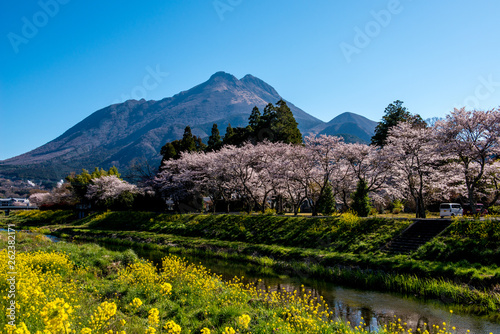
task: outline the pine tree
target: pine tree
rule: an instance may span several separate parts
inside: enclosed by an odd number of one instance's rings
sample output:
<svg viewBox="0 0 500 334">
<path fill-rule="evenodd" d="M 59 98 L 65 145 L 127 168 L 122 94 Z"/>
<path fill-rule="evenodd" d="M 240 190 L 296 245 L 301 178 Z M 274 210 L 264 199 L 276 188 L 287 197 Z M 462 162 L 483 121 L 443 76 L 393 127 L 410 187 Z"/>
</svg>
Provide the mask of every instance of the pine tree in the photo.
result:
<svg viewBox="0 0 500 334">
<path fill-rule="evenodd" d="M 366 182 L 362 179 L 358 181 L 357 188 L 353 195 L 353 200 L 352 209 L 361 217 L 367 217 L 371 211 L 370 199 L 368 195 L 368 188 Z"/>
<path fill-rule="evenodd" d="M 232 128 L 230 123 L 228 123 L 228 125 L 226 129 L 226 132 L 224 137 L 223 142 L 224 145 L 228 145 L 232 144 L 232 137 L 234 137 L 234 132 L 233 128 Z"/>
<path fill-rule="evenodd" d="M 333 195 L 333 191 L 330 182 L 328 182 L 323 191 L 317 203 L 317 209 L 316 211 L 321 213 L 324 215 L 330 215 L 336 211 L 336 204 L 335 199 Z"/>
<path fill-rule="evenodd" d="M 193 136 L 193 137 L 195 144 L 195 151 L 197 152 L 201 152 L 206 150 L 207 145 L 204 144 L 201 137 Z"/>
<path fill-rule="evenodd" d="M 260 111 L 257 106 L 254 106 L 248 120 L 249 120 L 249 126 L 255 131 L 258 129 L 261 122 L 261 115 Z"/>
<path fill-rule="evenodd" d="M 160 154 L 162 155 L 162 159 L 160 167 L 160 171 L 161 170 L 164 162 L 169 160 L 172 159 L 177 159 L 178 155 L 178 153 L 176 149 L 175 148 L 174 142 L 167 142 L 161 149 Z"/>
<path fill-rule="evenodd" d="M 196 151 L 196 145 L 195 140 L 193 137 L 191 130 L 189 126 L 186 126 L 181 143 L 182 151 L 185 152 L 191 152 Z"/>
<path fill-rule="evenodd" d="M 295 119 L 290 109 L 287 105 L 285 101 L 280 100 L 276 103 L 275 112 L 275 116 L 272 123 L 271 128 L 275 134 L 274 142 L 281 142 L 295 144 L 302 144 L 302 134 L 298 128 L 298 124 Z"/>
<path fill-rule="evenodd" d="M 401 122 L 410 122 L 417 126 L 425 126 L 426 124 L 419 115 L 413 115 L 406 109 L 408 108 L 402 106 L 403 101 L 397 100 L 387 106 L 385 110 L 385 114 L 383 117 L 381 122 L 379 122 L 375 129 L 375 133 L 371 139 L 371 144 L 377 146 L 381 147 L 385 146 L 388 134 L 389 129 L 395 126 Z"/>
<path fill-rule="evenodd" d="M 212 127 L 211 134 L 208 140 L 207 152 L 208 151 L 216 151 L 220 149 L 222 145 L 222 142 L 218 127 L 216 123 L 214 123 Z"/>
</svg>

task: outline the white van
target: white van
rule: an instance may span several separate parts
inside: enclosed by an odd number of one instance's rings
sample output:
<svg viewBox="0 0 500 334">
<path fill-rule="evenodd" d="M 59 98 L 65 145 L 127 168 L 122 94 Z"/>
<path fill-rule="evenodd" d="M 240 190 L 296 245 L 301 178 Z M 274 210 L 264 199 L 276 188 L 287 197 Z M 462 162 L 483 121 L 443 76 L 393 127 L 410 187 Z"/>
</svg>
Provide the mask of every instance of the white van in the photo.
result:
<svg viewBox="0 0 500 334">
<path fill-rule="evenodd" d="M 441 203 L 440 206 L 440 217 L 443 218 L 446 216 L 452 216 L 450 217 L 458 216 L 462 216 L 463 214 L 463 210 L 462 206 L 458 203 Z"/>
</svg>

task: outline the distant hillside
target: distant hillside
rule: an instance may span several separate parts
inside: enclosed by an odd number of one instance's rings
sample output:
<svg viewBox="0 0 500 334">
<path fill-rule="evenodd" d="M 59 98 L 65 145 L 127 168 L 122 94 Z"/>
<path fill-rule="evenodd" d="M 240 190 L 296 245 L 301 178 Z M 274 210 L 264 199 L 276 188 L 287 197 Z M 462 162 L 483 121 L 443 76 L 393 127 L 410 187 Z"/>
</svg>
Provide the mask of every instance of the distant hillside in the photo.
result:
<svg viewBox="0 0 500 334">
<path fill-rule="evenodd" d="M 95 112 L 68 130 L 59 137 L 36 149 L 21 155 L 0 162 L 0 176 L 42 179 L 47 178 L 57 180 L 71 172 L 95 166 L 106 168 L 114 165 L 123 170 L 136 159 L 147 160 L 156 166 L 160 160 L 159 150 L 166 142 L 181 138 L 186 125 L 190 125 L 194 134 L 203 137 L 208 136 L 213 123 L 217 123 L 223 133 L 229 121 L 234 126 L 246 126 L 252 107 L 257 106 L 262 109 L 269 103 L 275 103 L 282 98 L 275 89 L 263 81 L 251 75 L 247 75 L 240 80 L 230 74 L 218 71 L 205 82 L 179 94 L 159 101 L 133 100 L 109 106 Z M 299 124 L 299 129 L 305 134 L 310 128 L 324 122 L 308 114 L 287 101 L 288 104 Z"/>
<path fill-rule="evenodd" d="M 339 115 L 327 123 L 321 124 L 311 129 L 315 133 L 336 136 L 343 136 L 346 142 L 356 142 L 369 143 L 376 127 L 377 123 L 357 114 L 346 112 Z"/>
<path fill-rule="evenodd" d="M 0 162 L 0 176 L 11 178 L 22 178 L 59 180 L 73 171 L 80 172 L 82 168 L 91 169 L 96 166 L 108 168 L 114 165 L 123 170 L 136 160 L 145 161 L 156 167 L 160 161 L 160 149 L 166 142 L 181 138 L 185 127 L 189 125 L 195 135 L 205 137 L 209 135 L 213 123 L 217 123 L 222 134 L 229 122 L 234 127 L 247 125 L 249 116 L 253 107 L 257 106 L 262 110 L 269 103 L 275 103 L 282 98 L 272 86 L 251 75 L 247 75 L 239 80 L 232 75 L 224 72 L 217 72 L 205 82 L 171 97 L 157 101 L 133 100 L 111 105 L 95 112 L 69 129 L 57 138 L 29 152 Z M 336 135 L 342 134 L 354 141 L 368 141 L 376 123 L 356 114 L 344 113 L 326 124 L 287 101 L 298 123 L 302 134 L 306 135 L 312 132 Z"/>
</svg>

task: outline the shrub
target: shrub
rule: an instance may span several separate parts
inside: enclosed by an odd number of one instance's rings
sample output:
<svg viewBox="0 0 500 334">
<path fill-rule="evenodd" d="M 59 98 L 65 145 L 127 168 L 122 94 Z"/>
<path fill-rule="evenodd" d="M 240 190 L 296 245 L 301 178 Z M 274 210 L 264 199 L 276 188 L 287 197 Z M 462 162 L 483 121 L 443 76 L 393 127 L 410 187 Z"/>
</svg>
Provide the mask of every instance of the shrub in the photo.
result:
<svg viewBox="0 0 500 334">
<path fill-rule="evenodd" d="M 371 210 L 370 199 L 368 195 L 368 188 L 366 183 L 364 180 L 360 180 L 357 185 L 357 188 L 353 195 L 353 200 L 352 209 L 361 217 L 367 217 Z"/>
</svg>

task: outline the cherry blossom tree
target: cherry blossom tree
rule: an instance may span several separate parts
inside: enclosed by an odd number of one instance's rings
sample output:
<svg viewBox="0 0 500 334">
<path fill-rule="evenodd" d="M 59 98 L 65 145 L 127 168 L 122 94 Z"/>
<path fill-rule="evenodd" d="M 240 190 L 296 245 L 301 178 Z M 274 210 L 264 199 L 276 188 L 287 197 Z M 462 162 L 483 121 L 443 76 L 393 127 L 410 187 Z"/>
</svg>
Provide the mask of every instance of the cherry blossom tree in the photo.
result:
<svg viewBox="0 0 500 334">
<path fill-rule="evenodd" d="M 332 186 L 339 183 L 342 178 L 345 174 L 342 171 L 342 159 L 342 147 L 343 139 L 335 136 L 320 135 L 318 136 L 309 136 L 305 138 L 305 144 L 306 148 L 309 152 L 310 158 L 314 163 L 314 168 L 311 172 L 311 183 L 307 185 L 308 193 L 307 195 L 310 200 L 313 211 L 313 215 L 317 215 L 317 209 L 316 205 L 324 190 L 328 183 L 331 182 Z"/>
<path fill-rule="evenodd" d="M 456 162 L 461 165 L 461 172 L 467 191 L 467 195 L 469 203 L 474 213 L 476 208 L 476 202 L 479 195 L 478 192 L 487 174 L 488 170 L 494 163 L 500 152 L 500 109 L 493 109 L 485 111 L 478 110 L 468 111 L 463 108 L 456 109 L 442 121 L 436 122 L 436 129 L 439 141 L 441 154 Z"/>
<path fill-rule="evenodd" d="M 50 204 L 53 202 L 53 197 L 51 193 L 49 192 L 38 192 L 40 193 L 35 193 L 29 196 L 29 202 L 39 207 Z"/>
<path fill-rule="evenodd" d="M 73 193 L 69 183 L 65 182 L 60 183 L 49 192 L 41 192 L 32 194 L 29 198 L 30 202 L 38 206 L 38 207 L 67 208 L 72 206 L 76 204 L 77 200 L 76 196 Z"/>
<path fill-rule="evenodd" d="M 138 193 L 138 188 L 134 185 L 130 184 L 126 181 L 122 180 L 116 175 L 109 175 L 92 179 L 90 184 L 88 186 L 86 196 L 88 199 L 99 205 L 107 206 L 110 205 L 124 195 L 128 195 Z"/>
<path fill-rule="evenodd" d="M 392 177 L 391 184 L 404 195 L 409 195 L 415 200 L 417 209 L 417 218 L 425 218 L 426 199 L 431 191 L 433 185 L 432 180 L 432 176 L 435 171 L 437 159 L 437 142 L 432 130 L 432 128 L 420 127 L 407 122 L 403 122 L 391 128 L 387 140 L 387 145 L 383 148 L 392 167 L 391 169 Z"/>
</svg>

